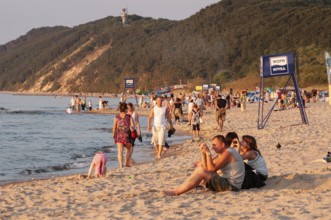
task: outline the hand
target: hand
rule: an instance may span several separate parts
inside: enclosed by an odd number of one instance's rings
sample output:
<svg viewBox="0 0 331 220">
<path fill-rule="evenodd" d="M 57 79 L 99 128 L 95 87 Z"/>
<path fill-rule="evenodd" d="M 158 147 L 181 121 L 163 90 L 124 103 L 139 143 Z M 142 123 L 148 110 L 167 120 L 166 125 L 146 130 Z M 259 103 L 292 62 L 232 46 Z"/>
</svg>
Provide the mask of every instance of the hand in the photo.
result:
<svg viewBox="0 0 331 220">
<path fill-rule="evenodd" d="M 200 165 L 202 163 L 199 161 L 195 161 L 193 164 L 194 167 L 196 167 Z"/>
<path fill-rule="evenodd" d="M 150 127 L 149 125 L 147 129 L 148 131 L 149 133 L 150 131 Z"/>
<path fill-rule="evenodd" d="M 201 153 L 202 152 L 206 154 L 210 153 L 210 151 L 208 147 L 205 143 L 201 143 L 200 146 Z"/>
</svg>

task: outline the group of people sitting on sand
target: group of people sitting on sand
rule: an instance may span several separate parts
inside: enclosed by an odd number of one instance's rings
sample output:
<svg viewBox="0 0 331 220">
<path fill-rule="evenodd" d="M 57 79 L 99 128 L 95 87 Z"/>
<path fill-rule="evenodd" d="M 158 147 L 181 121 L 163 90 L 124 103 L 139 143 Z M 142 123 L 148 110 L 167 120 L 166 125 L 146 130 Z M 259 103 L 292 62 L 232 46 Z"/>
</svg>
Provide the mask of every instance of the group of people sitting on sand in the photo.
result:
<svg viewBox="0 0 331 220">
<path fill-rule="evenodd" d="M 229 132 L 225 137 L 222 135 L 216 135 L 212 140 L 212 148 L 216 154 L 212 154 L 211 149 L 205 143 L 201 143 L 199 147 L 201 154 L 201 160 L 194 163 L 196 168 L 192 174 L 178 187 L 172 190 L 167 191 L 163 191 L 163 194 L 171 196 L 179 195 L 201 186 L 205 187 L 210 190 L 219 192 L 222 191 L 238 191 L 242 189 L 257 188 L 264 186 L 268 176 L 268 172 L 266 163 L 259 150 L 257 147 L 256 139 L 252 136 L 248 135 L 243 135 L 240 142 L 238 135 L 234 132 Z"/>
</svg>

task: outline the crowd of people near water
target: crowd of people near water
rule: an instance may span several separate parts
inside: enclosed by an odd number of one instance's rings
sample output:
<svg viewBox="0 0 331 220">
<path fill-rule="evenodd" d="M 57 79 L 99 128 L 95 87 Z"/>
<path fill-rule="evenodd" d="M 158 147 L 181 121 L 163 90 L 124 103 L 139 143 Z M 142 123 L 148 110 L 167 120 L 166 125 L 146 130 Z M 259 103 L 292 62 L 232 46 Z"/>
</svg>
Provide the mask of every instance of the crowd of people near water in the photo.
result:
<svg viewBox="0 0 331 220">
<path fill-rule="evenodd" d="M 144 100 L 144 95 L 140 96 L 136 107 L 141 108 L 150 108 L 147 125 L 147 130 L 152 133 L 151 143 L 155 146 L 155 157 L 160 160 L 168 149 L 167 138 L 176 132 L 173 123 L 183 126 L 191 126 L 193 139 L 191 144 L 197 144 L 201 155 L 201 160 L 194 163 L 196 167 L 195 171 L 178 187 L 172 190 L 163 191 L 163 195 L 179 195 L 193 189 L 204 188 L 214 191 L 238 191 L 242 189 L 257 188 L 265 186 L 265 182 L 268 178 L 268 171 L 265 159 L 257 146 L 257 141 L 252 135 L 243 135 L 240 139 L 236 132 L 229 132 L 224 136 L 220 134 L 212 138 L 210 146 L 203 142 L 200 136 L 200 130 L 203 123 L 203 118 L 204 114 L 207 109 L 215 111 L 215 128 L 218 132 L 222 132 L 226 117 L 226 111 L 235 108 L 240 108 L 243 113 L 246 111 L 246 103 L 250 101 L 246 90 L 233 94 L 229 90 L 225 95 L 219 92 L 205 93 L 194 93 L 187 95 L 180 93 L 176 95 L 172 94 L 164 95 L 151 94 L 148 98 L 148 102 Z M 125 99 L 121 99 L 118 108 L 119 113 L 115 116 L 113 126 L 113 137 L 118 149 L 118 160 L 120 168 L 133 166 L 132 156 L 136 139 L 142 141 L 141 126 L 138 113 L 135 110 L 135 106 L 132 102 L 126 103 Z M 279 108 L 283 110 L 297 106 L 297 102 L 294 91 L 287 94 L 281 92 L 278 90 L 273 94 L 266 91 L 262 93 L 256 92 L 260 100 L 258 101 L 269 102 L 273 100 L 277 100 Z M 103 177 L 106 173 L 106 166 L 107 158 L 104 152 L 97 152 L 92 162 L 87 177 L 91 177 L 94 169 L 95 177 Z M 106 103 L 99 96 L 99 108 L 104 109 Z M 317 101 L 317 91 L 311 91 L 313 103 Z M 305 102 L 309 102 L 310 97 L 303 92 Z M 212 148 L 215 153 L 212 153 Z M 123 155 L 125 151 L 125 158 Z"/>
</svg>

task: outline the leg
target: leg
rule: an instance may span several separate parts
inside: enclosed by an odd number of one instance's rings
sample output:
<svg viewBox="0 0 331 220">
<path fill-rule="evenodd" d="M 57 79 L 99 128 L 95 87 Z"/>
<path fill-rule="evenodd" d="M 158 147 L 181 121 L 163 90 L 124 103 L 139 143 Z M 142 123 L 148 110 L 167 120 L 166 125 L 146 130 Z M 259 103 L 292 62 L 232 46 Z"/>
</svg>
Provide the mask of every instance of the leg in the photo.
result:
<svg viewBox="0 0 331 220">
<path fill-rule="evenodd" d="M 123 144 L 119 143 L 117 144 L 118 146 L 118 155 L 119 167 L 122 168 L 123 166 Z"/>
<path fill-rule="evenodd" d="M 217 112 L 215 113 L 216 117 L 215 115 L 216 119 L 217 129 L 219 129 L 219 113 Z"/>
<path fill-rule="evenodd" d="M 213 173 L 205 171 L 204 169 L 199 166 L 195 170 L 185 182 L 181 185 L 173 190 L 169 191 L 163 191 L 164 194 L 173 196 L 174 195 L 179 195 L 184 193 L 192 189 L 193 189 L 201 183 L 201 181 L 209 182 L 210 178 L 211 178 Z"/>
<path fill-rule="evenodd" d="M 131 143 L 127 143 L 126 146 L 126 153 L 125 166 L 128 167 L 131 160 L 132 152 L 132 147 Z"/>
<path fill-rule="evenodd" d="M 224 120 L 221 120 L 220 125 L 220 131 L 222 131 L 223 130 Z"/>
<path fill-rule="evenodd" d="M 161 158 L 161 154 L 163 150 L 163 146 L 159 144 L 158 147 L 157 158 L 160 159 Z"/>
</svg>

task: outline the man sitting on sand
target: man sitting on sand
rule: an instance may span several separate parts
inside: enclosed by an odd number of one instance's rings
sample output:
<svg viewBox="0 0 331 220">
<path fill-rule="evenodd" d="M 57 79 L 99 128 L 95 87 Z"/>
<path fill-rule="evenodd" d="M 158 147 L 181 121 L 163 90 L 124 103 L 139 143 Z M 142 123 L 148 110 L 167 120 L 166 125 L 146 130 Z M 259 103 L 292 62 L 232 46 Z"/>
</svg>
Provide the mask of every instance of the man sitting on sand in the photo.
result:
<svg viewBox="0 0 331 220">
<path fill-rule="evenodd" d="M 204 143 L 200 144 L 200 148 L 202 159 L 195 170 L 185 182 L 181 185 L 173 190 L 169 191 L 163 191 L 164 195 L 174 196 L 175 195 L 179 195 L 197 187 L 201 182 L 205 182 L 208 189 L 215 191 L 240 191 L 245 175 L 245 168 L 244 163 L 241 157 L 237 151 L 233 148 L 227 147 L 226 141 L 223 135 L 216 135 L 212 140 L 213 150 L 218 154 L 213 158 L 208 146 Z M 219 169 L 222 173 L 220 176 L 217 172 Z"/>
</svg>

